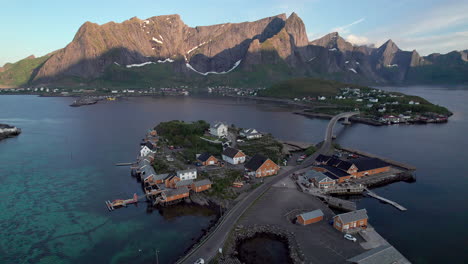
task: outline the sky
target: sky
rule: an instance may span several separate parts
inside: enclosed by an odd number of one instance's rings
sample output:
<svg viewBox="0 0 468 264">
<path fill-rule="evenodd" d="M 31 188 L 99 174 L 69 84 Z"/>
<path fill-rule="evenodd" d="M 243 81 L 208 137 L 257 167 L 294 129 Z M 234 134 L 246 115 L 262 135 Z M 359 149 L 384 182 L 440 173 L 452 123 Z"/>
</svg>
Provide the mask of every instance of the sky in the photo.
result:
<svg viewBox="0 0 468 264">
<path fill-rule="evenodd" d="M 290 15 L 294 11 L 303 19 L 310 41 L 328 33 L 336 31 L 347 40 L 357 45 L 368 44 L 380 45 L 390 38 L 403 50 L 416 50 L 422 55 L 468 49 L 468 0 L 356 0 L 352 1 L 336 0 L 250 0 L 223 1 L 217 0 L 178 1 L 142 0 L 83 0 L 77 1 L 39 0 L 0 0 L 0 64 L 17 61 L 30 55 L 41 56 L 66 46 L 73 38 L 79 27 L 87 21 L 103 24 L 110 21 L 121 22 L 135 16 L 143 19 L 158 15 L 179 14 L 184 22 L 190 26 L 199 26 L 230 22 L 234 23 L 255 20 L 283 13 Z"/>
</svg>

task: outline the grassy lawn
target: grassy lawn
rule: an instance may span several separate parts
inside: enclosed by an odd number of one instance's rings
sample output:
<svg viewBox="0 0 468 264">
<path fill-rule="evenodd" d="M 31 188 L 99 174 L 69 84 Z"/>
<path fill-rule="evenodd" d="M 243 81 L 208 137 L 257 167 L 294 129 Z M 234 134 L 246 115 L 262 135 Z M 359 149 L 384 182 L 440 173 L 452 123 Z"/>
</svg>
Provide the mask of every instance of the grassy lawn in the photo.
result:
<svg viewBox="0 0 468 264">
<path fill-rule="evenodd" d="M 266 134 L 261 138 L 257 139 L 247 140 L 243 143 L 239 144 L 239 148 L 248 156 L 253 156 L 256 154 L 261 154 L 269 158 L 276 163 L 280 162 L 282 158 L 282 151 L 283 145 L 274 139 L 272 135 Z"/>
</svg>

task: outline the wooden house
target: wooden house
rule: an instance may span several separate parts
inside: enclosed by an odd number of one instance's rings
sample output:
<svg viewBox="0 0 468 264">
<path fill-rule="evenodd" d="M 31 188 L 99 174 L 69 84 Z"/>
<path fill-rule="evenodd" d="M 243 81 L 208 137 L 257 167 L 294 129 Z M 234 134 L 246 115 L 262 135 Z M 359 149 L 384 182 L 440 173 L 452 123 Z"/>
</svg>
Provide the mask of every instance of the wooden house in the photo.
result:
<svg viewBox="0 0 468 264">
<path fill-rule="evenodd" d="M 201 192 L 210 189 L 212 185 L 212 182 L 208 179 L 203 179 L 205 180 L 196 181 L 192 183 L 191 188 L 194 192 Z"/>
<path fill-rule="evenodd" d="M 263 155 L 257 154 L 251 158 L 245 165 L 245 167 L 246 171 L 249 176 L 262 177 L 271 176 L 277 174 L 280 168 L 278 165 L 268 158 L 264 157 Z"/>
<path fill-rule="evenodd" d="M 312 211 L 301 214 L 297 216 L 297 222 L 303 225 L 306 225 L 318 222 L 322 220 L 324 215 L 322 211 L 319 209 Z"/>
<path fill-rule="evenodd" d="M 177 176 L 178 175 L 171 173 L 173 174 L 169 174 L 164 180 L 164 184 L 166 188 L 175 188 L 177 182 L 181 181 L 181 178 Z"/>
<path fill-rule="evenodd" d="M 204 152 L 197 157 L 197 161 L 201 163 L 204 166 L 217 165 L 218 163 L 218 159 L 209 153 L 208 152 Z"/>
<path fill-rule="evenodd" d="M 230 147 L 226 147 L 228 148 L 225 148 L 222 154 L 222 159 L 225 161 L 234 165 L 240 164 L 245 162 L 246 158 L 246 155 L 241 151 L 237 149 Z"/>
<path fill-rule="evenodd" d="M 179 200 L 184 198 L 189 197 L 189 189 L 186 187 L 181 187 L 183 188 L 173 189 L 167 189 L 161 193 L 162 201 L 163 202 L 165 203 L 174 201 Z"/>
<path fill-rule="evenodd" d="M 352 161 L 355 166 L 356 166 L 358 170 L 352 174 L 359 178 L 364 176 L 387 172 L 390 170 L 390 165 L 384 161 L 381 160 L 377 158 L 360 158 Z"/>
<path fill-rule="evenodd" d="M 175 183 L 175 188 L 181 188 L 186 187 L 190 189 L 193 183 L 193 180 L 189 179 L 191 180 L 185 180 L 179 181 Z"/>
<path fill-rule="evenodd" d="M 346 232 L 358 229 L 363 229 L 367 228 L 368 217 L 367 212 L 364 208 L 360 210 L 353 211 L 346 213 L 340 214 L 335 216 L 333 226 L 338 230 L 342 232 Z"/>
</svg>

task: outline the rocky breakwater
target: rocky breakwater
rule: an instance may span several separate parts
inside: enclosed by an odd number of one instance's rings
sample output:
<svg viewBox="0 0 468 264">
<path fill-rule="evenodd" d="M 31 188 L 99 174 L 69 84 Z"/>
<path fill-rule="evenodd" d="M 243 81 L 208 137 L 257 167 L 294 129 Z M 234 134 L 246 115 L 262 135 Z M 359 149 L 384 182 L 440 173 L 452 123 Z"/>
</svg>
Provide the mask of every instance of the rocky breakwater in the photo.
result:
<svg viewBox="0 0 468 264">
<path fill-rule="evenodd" d="M 13 137 L 18 135 L 21 133 L 21 129 L 20 129 L 16 127 L 5 124 L 0 124 L 0 140 L 10 137 Z"/>
<path fill-rule="evenodd" d="M 288 249 L 289 257 L 292 263 L 304 263 L 304 258 L 302 253 L 297 243 L 295 238 L 294 233 L 288 231 L 280 227 L 272 225 L 257 225 L 246 227 L 239 225 L 233 231 L 225 245 L 224 257 L 220 260 L 222 264 L 227 260 L 238 260 L 240 256 L 239 255 L 239 246 L 246 241 L 262 235 L 269 235 L 280 240 L 286 244 Z"/>
</svg>

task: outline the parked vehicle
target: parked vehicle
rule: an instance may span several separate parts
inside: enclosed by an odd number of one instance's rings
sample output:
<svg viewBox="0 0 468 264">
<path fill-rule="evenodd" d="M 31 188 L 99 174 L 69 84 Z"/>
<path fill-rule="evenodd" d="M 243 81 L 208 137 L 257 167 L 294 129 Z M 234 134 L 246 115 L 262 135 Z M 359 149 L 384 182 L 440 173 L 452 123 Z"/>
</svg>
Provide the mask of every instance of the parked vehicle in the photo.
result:
<svg viewBox="0 0 468 264">
<path fill-rule="evenodd" d="M 203 258 L 200 258 L 193 263 L 195 264 L 204 264 L 205 262 Z"/>
<path fill-rule="evenodd" d="M 345 234 L 344 237 L 345 239 L 355 242 L 358 240 L 353 236 L 349 234 Z"/>
</svg>

